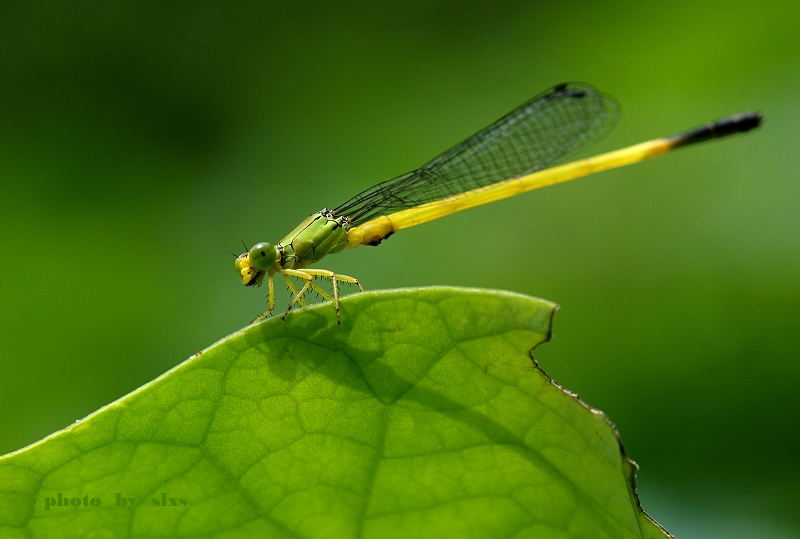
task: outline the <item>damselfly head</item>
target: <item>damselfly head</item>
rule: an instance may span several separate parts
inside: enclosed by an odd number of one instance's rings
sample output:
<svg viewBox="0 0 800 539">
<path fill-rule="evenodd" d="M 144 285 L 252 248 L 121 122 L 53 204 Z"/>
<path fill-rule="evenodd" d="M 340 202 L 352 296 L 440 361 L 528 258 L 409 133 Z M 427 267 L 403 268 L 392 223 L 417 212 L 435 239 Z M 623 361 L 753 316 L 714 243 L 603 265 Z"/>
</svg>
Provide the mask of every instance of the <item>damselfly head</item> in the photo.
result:
<svg viewBox="0 0 800 539">
<path fill-rule="evenodd" d="M 237 256 L 234 264 L 236 273 L 242 278 L 244 286 L 256 286 L 260 285 L 268 269 L 274 264 L 277 259 L 277 251 L 273 245 L 268 243 L 259 243 L 251 249 Z"/>
</svg>

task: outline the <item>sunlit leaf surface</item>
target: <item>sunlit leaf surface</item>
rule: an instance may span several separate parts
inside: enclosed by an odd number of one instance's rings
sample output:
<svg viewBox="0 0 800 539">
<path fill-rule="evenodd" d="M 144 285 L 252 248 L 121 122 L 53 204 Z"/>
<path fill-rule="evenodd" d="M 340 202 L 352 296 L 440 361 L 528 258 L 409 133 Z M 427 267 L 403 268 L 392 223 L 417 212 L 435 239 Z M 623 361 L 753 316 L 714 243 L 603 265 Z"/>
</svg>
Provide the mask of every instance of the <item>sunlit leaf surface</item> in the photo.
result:
<svg viewBox="0 0 800 539">
<path fill-rule="evenodd" d="M 623 453 L 616 433 L 607 418 L 552 382 L 533 362 L 529 350 L 549 338 L 555 304 L 529 297 L 493 291 L 435 288 L 358 294 L 342 300 L 342 324 L 338 326 L 330 302 L 290 313 L 285 320 L 274 318 L 231 335 L 138 390 L 64 430 L 0 460 L 0 537 L 414 537 L 661 538 L 669 536 L 641 512 L 633 488 L 633 464 Z"/>
</svg>

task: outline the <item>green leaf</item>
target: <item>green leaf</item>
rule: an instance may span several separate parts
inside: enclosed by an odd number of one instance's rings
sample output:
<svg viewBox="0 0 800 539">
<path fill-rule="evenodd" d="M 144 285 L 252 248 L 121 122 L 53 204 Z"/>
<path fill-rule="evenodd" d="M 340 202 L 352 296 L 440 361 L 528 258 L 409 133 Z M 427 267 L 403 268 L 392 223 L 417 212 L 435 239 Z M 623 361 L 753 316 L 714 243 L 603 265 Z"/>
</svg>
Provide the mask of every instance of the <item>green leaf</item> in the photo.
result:
<svg viewBox="0 0 800 539">
<path fill-rule="evenodd" d="M 332 305 L 327 303 L 292 312 L 284 319 L 274 318 L 231 335 L 129 395 L 36 444 L 0 459 L 0 537 L 412 537 L 663 538 L 669 535 L 640 510 L 633 486 L 634 465 L 622 452 L 617 433 L 606 417 L 551 381 L 532 360 L 529 350 L 549 338 L 554 304 L 529 297 L 496 291 L 433 288 L 356 294 L 342 300 L 342 324 L 337 326 Z"/>
</svg>

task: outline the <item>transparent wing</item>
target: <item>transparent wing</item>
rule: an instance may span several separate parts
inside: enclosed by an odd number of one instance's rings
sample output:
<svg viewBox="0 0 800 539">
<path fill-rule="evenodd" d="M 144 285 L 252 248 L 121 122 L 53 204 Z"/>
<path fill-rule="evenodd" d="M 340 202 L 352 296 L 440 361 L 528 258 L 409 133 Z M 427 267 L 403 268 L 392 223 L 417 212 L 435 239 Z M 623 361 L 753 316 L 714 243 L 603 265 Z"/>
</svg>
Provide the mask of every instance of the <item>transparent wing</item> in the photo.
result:
<svg viewBox="0 0 800 539">
<path fill-rule="evenodd" d="M 608 133 L 615 125 L 619 115 L 619 107 L 616 101 L 587 84 L 569 83 L 556 86 L 531 99 L 496 122 L 448 150 L 416 170 L 378 184 L 357 195 L 334 210 L 336 215 L 349 217 L 355 226 L 378 217 L 544 169 L 584 148 Z"/>
</svg>

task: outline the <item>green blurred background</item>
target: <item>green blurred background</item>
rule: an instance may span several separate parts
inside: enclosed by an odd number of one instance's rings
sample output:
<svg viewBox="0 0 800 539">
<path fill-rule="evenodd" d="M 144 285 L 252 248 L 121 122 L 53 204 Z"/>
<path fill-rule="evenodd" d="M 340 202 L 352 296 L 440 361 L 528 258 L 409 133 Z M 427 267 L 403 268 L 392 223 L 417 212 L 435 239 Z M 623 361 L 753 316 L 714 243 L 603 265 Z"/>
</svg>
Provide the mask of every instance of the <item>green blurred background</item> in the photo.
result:
<svg viewBox="0 0 800 539">
<path fill-rule="evenodd" d="M 615 421 L 629 455 L 640 464 L 639 491 L 644 509 L 678 537 L 800 537 L 800 285 L 800 181 L 800 38 L 800 7 L 793 1 L 666 3 L 616 2 L 464 2 L 424 0 L 391 5 L 332 2 L 232 3 L 0 2 L 0 380 L 0 454 L 21 448 L 118 398 L 243 325 L 264 309 L 264 292 L 245 289 L 234 275 L 232 255 L 244 242 L 277 241 L 307 214 L 342 202 L 362 189 L 414 168 L 556 82 L 587 81 L 619 99 L 624 111 L 617 130 L 595 148 L 601 151 L 676 132 L 727 114 L 755 108 L 767 117 L 761 130 L 473 210 L 405 231 L 376 248 L 362 248 L 326 259 L 324 267 L 358 277 L 368 289 L 428 285 L 457 285 L 509 289 L 559 302 L 554 340 L 537 350 L 537 359 L 549 374 Z"/>
</svg>

